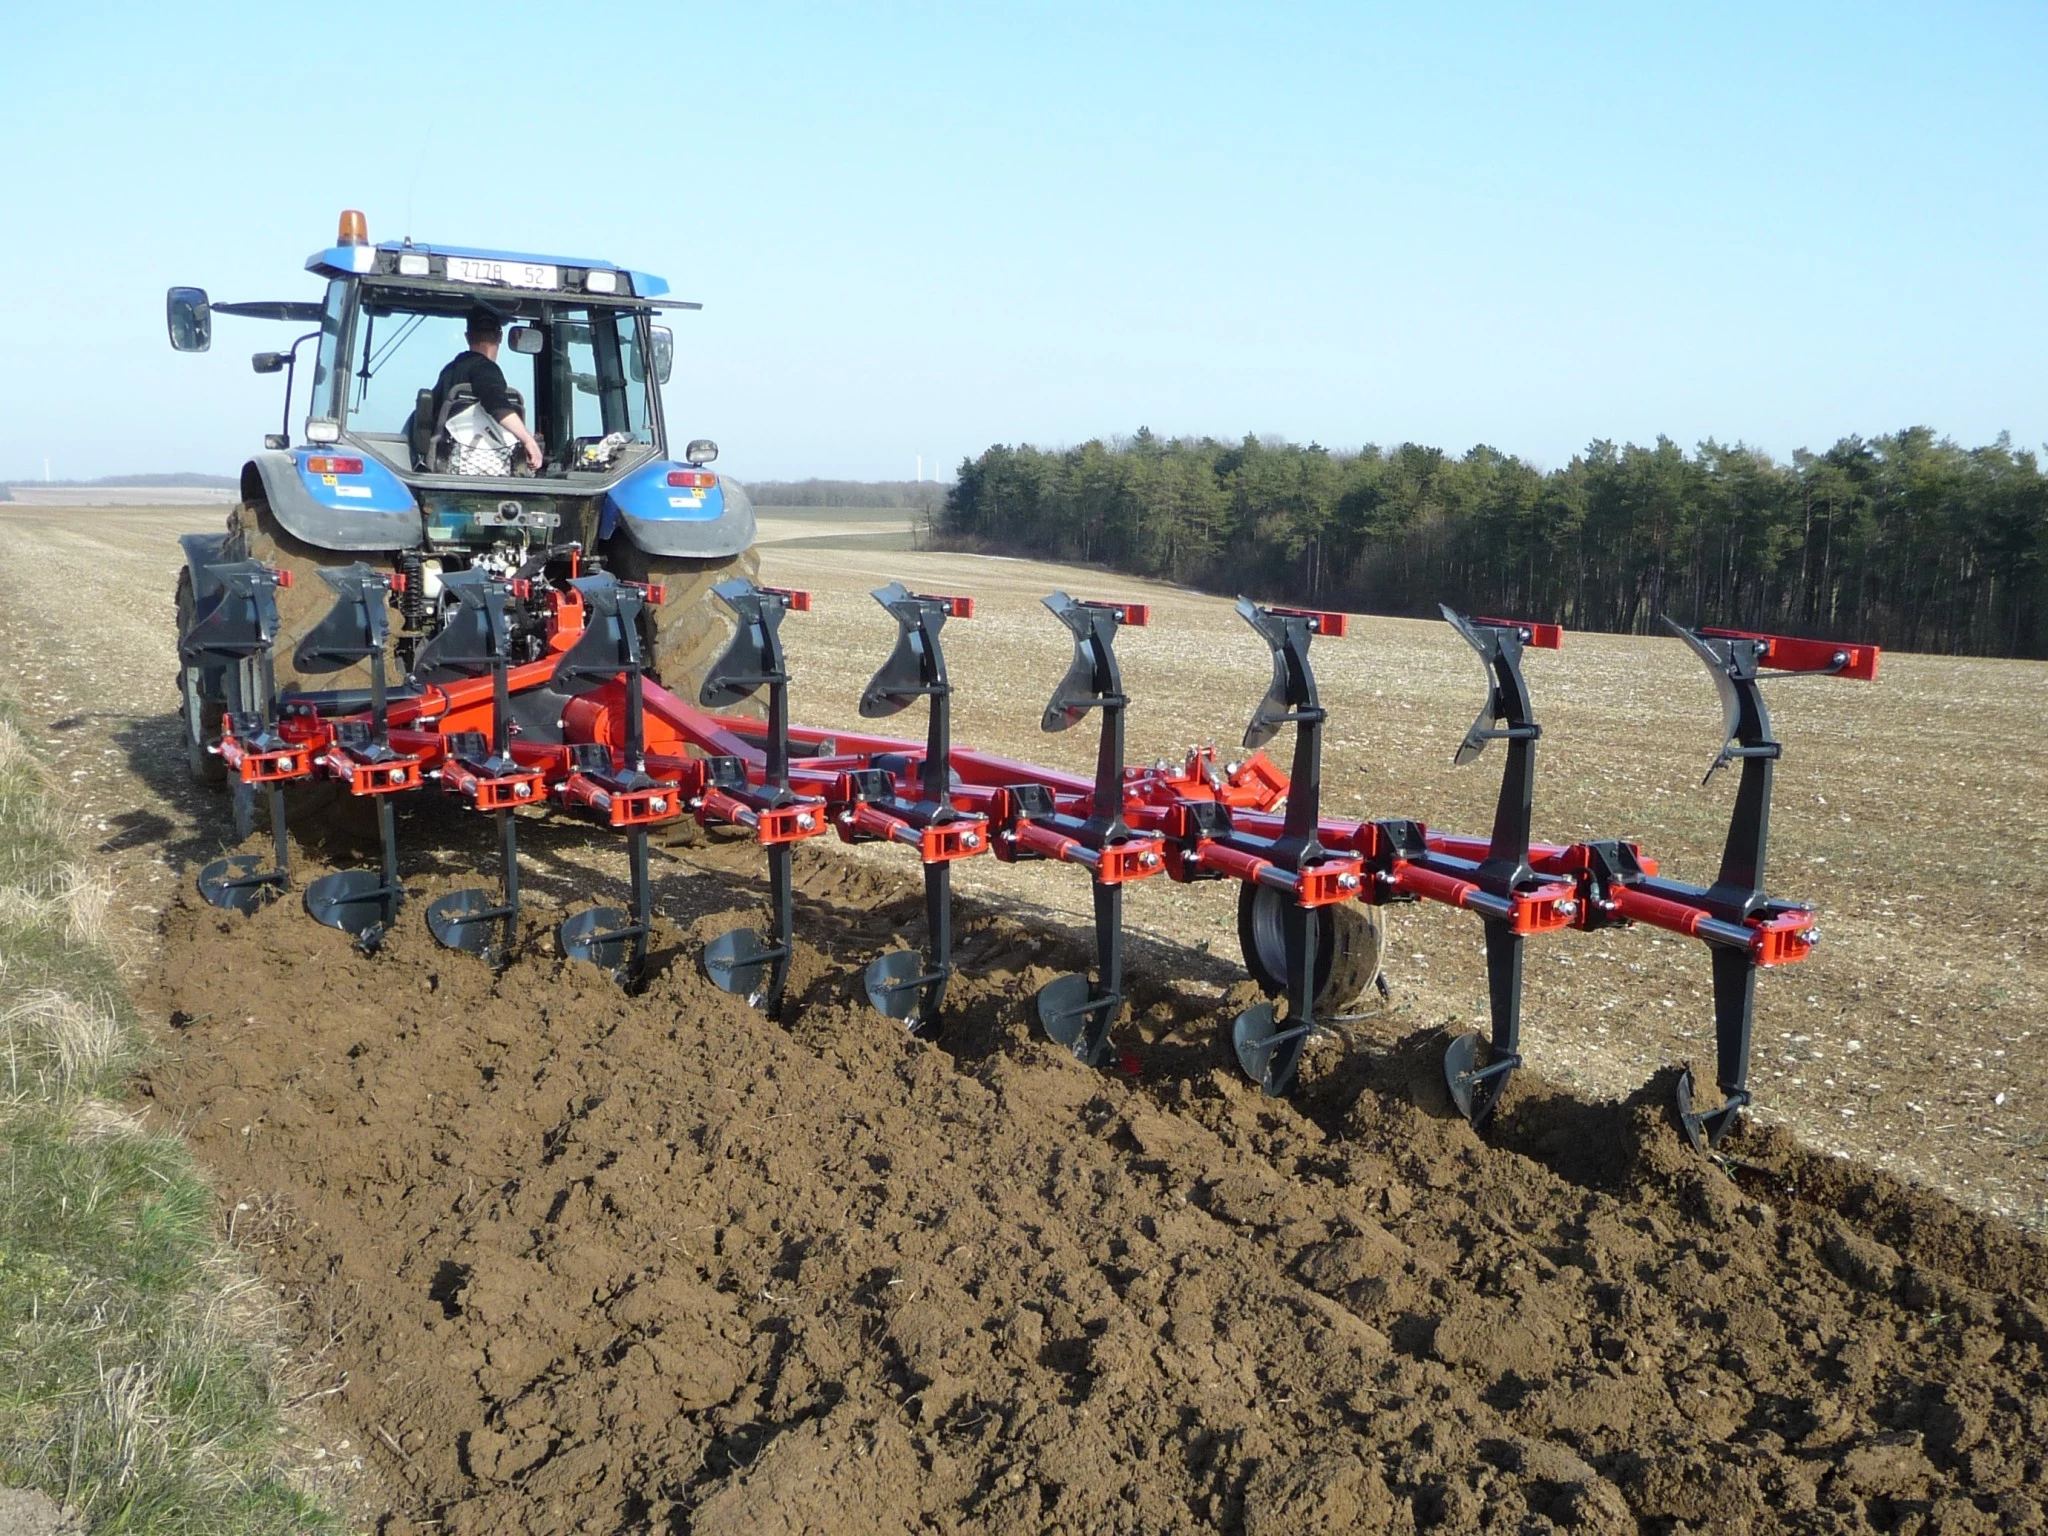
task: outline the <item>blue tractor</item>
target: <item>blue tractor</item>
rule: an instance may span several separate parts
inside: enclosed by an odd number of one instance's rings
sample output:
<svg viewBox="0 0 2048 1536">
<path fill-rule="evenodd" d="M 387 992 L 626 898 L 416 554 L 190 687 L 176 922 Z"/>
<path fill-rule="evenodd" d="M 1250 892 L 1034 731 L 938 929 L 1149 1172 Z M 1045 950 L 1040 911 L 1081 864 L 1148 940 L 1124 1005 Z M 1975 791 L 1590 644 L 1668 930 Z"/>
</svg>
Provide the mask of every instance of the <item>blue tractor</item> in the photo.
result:
<svg viewBox="0 0 2048 1536">
<path fill-rule="evenodd" d="M 343 212 L 336 242 L 305 263 L 327 285 L 321 300 L 212 303 L 202 288 L 171 288 L 166 303 L 171 346 L 182 353 L 208 350 L 214 314 L 309 326 L 283 350 L 256 352 L 255 371 L 285 376 L 282 428 L 242 467 L 240 497 L 223 535 L 189 537 L 177 595 L 181 637 L 207 599 L 211 567 L 251 558 L 290 573 L 291 585 L 278 591 L 280 693 L 302 686 L 291 660 L 299 641 L 331 607 L 333 595 L 314 570 L 363 563 L 393 572 L 391 658 L 401 673 L 457 606 L 443 578 L 479 566 L 515 578 L 568 564 L 666 588 L 664 602 L 643 609 L 643 640 L 651 674 L 676 694 L 690 698 L 728 635 L 709 588 L 755 569 L 753 508 L 741 485 L 708 469 L 718 447 L 702 438 L 671 455 L 660 386 L 669 380 L 674 343 L 661 311 L 700 306 L 668 298 L 664 279 L 608 262 L 415 243 L 370 244 L 363 214 Z M 435 391 L 445 365 L 464 352 L 478 315 L 495 318 L 503 342 L 496 359 L 541 461 L 511 450 L 460 388 Z M 217 775 L 219 761 L 205 750 L 229 701 L 217 670 L 188 666 L 182 675 L 188 744 L 195 774 Z M 296 387 L 306 344 L 311 343 L 310 383 Z M 313 687 L 346 686 L 330 669 Z"/>
</svg>

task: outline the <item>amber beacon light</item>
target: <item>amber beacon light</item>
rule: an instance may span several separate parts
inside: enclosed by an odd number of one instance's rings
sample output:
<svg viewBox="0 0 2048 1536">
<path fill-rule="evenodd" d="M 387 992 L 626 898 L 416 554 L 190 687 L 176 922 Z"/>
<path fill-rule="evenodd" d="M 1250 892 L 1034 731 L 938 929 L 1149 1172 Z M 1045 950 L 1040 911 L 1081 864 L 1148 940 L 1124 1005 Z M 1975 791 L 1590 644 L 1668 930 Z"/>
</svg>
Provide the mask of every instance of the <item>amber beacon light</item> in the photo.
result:
<svg viewBox="0 0 2048 1536">
<path fill-rule="evenodd" d="M 367 221 L 363 212 L 351 209 L 342 211 L 340 216 L 337 243 L 342 246 L 358 246 L 367 244 Z"/>
</svg>

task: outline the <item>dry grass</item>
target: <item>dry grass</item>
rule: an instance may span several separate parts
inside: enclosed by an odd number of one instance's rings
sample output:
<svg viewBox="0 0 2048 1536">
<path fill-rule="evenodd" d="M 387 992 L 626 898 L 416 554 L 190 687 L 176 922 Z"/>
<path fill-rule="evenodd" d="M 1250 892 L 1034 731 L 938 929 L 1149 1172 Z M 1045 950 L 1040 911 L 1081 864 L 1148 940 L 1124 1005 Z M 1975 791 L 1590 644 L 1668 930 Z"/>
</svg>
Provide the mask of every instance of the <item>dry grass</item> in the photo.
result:
<svg viewBox="0 0 2048 1536">
<path fill-rule="evenodd" d="M 0 1136 L 6 1155 L 0 1214 L 0 1475 L 8 1485 L 33 1485 L 75 1507 L 98 1531 L 277 1532 L 325 1528 L 329 1522 L 282 1481 L 276 1469 L 278 1416 L 270 1393 L 275 1330 L 260 1292 L 216 1243 L 210 1196 L 181 1140 L 150 1135 L 115 1103 L 145 1047 L 104 949 L 114 884 L 71 855 L 76 823 L 12 719 L 0 718 L 0 1059 Z"/>
</svg>

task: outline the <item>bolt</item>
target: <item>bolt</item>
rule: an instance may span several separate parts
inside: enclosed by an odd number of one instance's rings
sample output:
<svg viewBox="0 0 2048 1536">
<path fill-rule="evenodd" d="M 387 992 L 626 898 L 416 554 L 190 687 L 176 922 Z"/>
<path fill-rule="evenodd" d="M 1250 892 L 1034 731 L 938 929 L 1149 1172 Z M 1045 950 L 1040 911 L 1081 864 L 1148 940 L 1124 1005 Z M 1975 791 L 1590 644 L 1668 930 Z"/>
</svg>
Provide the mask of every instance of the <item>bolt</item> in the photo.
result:
<svg viewBox="0 0 2048 1536">
<path fill-rule="evenodd" d="M 1243 767 L 1241 762 L 1233 761 L 1225 764 L 1225 773 L 1227 777 L 1232 778 L 1236 777 Z"/>
<path fill-rule="evenodd" d="M 513 795 L 515 799 L 529 799 L 532 794 L 532 785 L 528 782 L 523 781 L 516 784 L 513 789 Z"/>
<path fill-rule="evenodd" d="M 961 845 L 966 848 L 972 849 L 980 847 L 980 839 L 978 834 L 972 830 L 964 831 L 961 837 Z"/>
<path fill-rule="evenodd" d="M 293 759 L 289 756 L 284 756 L 277 759 L 277 765 L 280 772 L 288 772 L 292 771 L 294 764 Z"/>
<path fill-rule="evenodd" d="M 1817 946 L 1821 940 L 1821 931 L 1816 927 L 1810 927 L 1801 931 L 1798 936 L 1803 943 L 1810 947 Z"/>
<path fill-rule="evenodd" d="M 1340 889 L 1347 890 L 1356 890 L 1360 883 L 1359 877 L 1355 874 L 1347 872 L 1339 875 L 1337 883 Z"/>
<path fill-rule="evenodd" d="M 1579 906 L 1575 900 L 1565 899 L 1556 902 L 1554 908 L 1558 916 L 1568 919 L 1576 915 Z"/>
<path fill-rule="evenodd" d="M 1159 867 L 1162 861 L 1160 855 L 1154 852 L 1148 851 L 1140 855 L 1139 862 L 1141 867 L 1150 869 Z"/>
<path fill-rule="evenodd" d="M 809 812 L 800 812 L 795 819 L 795 823 L 799 830 L 810 831 L 814 829 L 817 824 L 815 816 Z"/>
<path fill-rule="evenodd" d="M 388 781 L 393 784 L 404 784 L 407 776 L 405 768 L 392 768 L 387 775 Z"/>
<path fill-rule="evenodd" d="M 668 808 L 666 797 L 655 796 L 649 800 L 649 810 L 655 814 L 663 814 Z"/>
<path fill-rule="evenodd" d="M 852 825 L 856 818 L 856 812 L 850 807 L 840 813 L 839 819 L 842 824 Z"/>
</svg>

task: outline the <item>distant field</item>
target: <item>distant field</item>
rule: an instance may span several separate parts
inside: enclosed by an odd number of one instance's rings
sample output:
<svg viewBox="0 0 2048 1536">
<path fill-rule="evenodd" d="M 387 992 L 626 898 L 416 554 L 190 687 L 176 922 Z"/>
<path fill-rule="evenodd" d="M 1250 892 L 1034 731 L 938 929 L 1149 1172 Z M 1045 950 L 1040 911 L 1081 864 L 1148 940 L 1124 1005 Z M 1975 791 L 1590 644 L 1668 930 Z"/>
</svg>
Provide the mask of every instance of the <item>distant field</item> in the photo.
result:
<svg viewBox="0 0 2048 1536">
<path fill-rule="evenodd" d="M 918 532 L 924 527 L 924 514 L 918 509 L 795 507 L 757 505 L 755 510 L 759 529 L 759 542 L 785 548 L 812 548 L 875 551 L 907 551 L 917 548 Z"/>
</svg>

